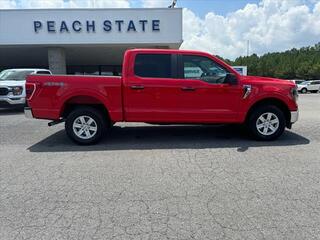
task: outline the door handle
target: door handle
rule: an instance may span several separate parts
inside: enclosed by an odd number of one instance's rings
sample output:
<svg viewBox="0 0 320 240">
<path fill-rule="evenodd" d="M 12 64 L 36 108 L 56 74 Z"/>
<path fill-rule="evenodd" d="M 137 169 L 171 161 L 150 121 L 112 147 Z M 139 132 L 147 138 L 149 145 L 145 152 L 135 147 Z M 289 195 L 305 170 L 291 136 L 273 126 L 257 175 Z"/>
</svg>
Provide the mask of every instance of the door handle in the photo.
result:
<svg viewBox="0 0 320 240">
<path fill-rule="evenodd" d="M 140 85 L 134 85 L 130 87 L 131 89 L 136 90 L 140 90 L 144 89 L 144 86 Z"/>
<path fill-rule="evenodd" d="M 182 87 L 181 90 L 184 91 L 195 91 L 196 89 L 192 87 Z"/>
</svg>

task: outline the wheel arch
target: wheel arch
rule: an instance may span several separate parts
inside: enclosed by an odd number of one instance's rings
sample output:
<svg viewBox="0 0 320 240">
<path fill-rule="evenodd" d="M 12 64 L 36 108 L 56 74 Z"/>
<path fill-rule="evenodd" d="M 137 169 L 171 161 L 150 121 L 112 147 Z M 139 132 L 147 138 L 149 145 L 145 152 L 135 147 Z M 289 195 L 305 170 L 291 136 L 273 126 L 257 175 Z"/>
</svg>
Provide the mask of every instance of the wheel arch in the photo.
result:
<svg viewBox="0 0 320 240">
<path fill-rule="evenodd" d="M 286 103 L 282 100 L 278 98 L 273 97 L 269 97 L 267 98 L 261 99 L 256 102 L 253 104 L 252 104 L 247 113 L 245 118 L 245 122 L 247 122 L 252 113 L 258 108 L 262 106 L 269 105 L 275 106 L 277 107 L 284 113 L 286 121 L 286 125 L 289 129 L 291 126 L 291 114 L 289 108 Z"/>
<path fill-rule="evenodd" d="M 67 118 L 67 117 L 73 110 L 82 106 L 89 106 L 101 111 L 106 120 L 111 121 L 111 119 L 109 111 L 107 107 L 99 98 L 91 96 L 85 95 L 75 95 L 77 96 L 72 96 L 67 99 L 63 104 L 61 108 L 60 115 L 63 118 Z"/>
</svg>

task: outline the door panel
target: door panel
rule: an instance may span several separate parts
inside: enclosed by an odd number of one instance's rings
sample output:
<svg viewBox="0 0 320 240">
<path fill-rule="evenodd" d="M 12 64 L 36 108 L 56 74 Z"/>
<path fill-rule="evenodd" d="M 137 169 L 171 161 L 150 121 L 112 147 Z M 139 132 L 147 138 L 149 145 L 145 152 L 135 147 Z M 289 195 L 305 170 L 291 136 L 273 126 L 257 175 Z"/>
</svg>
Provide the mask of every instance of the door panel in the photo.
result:
<svg viewBox="0 0 320 240">
<path fill-rule="evenodd" d="M 238 85 L 234 86 L 227 84 L 215 84 L 215 85 L 206 83 L 199 80 L 184 79 L 180 79 L 183 87 L 192 87 L 195 91 L 185 91 L 181 92 L 178 101 L 179 105 L 177 106 L 180 111 L 180 117 L 184 118 L 189 122 L 206 122 L 210 123 L 225 122 L 237 122 L 239 104 L 243 91 Z"/>
<path fill-rule="evenodd" d="M 180 84 L 176 78 L 176 74 L 177 67 L 175 54 L 138 54 L 135 58 L 135 66 L 133 71 L 128 77 L 124 89 L 124 97 L 125 115 L 126 121 L 163 122 L 170 122 L 175 118 L 176 106 L 176 98 L 179 94 L 180 90 Z"/>
<path fill-rule="evenodd" d="M 231 72 L 216 62 L 211 58 L 198 55 L 180 55 L 178 58 L 178 70 L 181 82 L 186 86 L 190 86 L 196 89 L 192 94 L 182 94 L 181 99 L 182 108 L 184 109 L 184 115 L 189 119 L 196 122 L 237 122 L 240 101 L 242 97 L 243 90 L 239 83 L 235 85 L 224 83 Z"/>
<path fill-rule="evenodd" d="M 159 122 L 171 122 L 177 119 L 177 109 L 179 109 L 179 103 L 178 98 L 182 91 L 181 88 L 182 86 L 180 82 L 175 79 L 169 79 L 143 78 L 137 79 L 136 77 L 135 81 L 131 81 L 130 85 L 126 88 L 125 93 L 127 97 L 125 104 L 126 117 L 127 121 Z M 132 89 L 131 86 L 143 86 L 143 89 Z"/>
</svg>

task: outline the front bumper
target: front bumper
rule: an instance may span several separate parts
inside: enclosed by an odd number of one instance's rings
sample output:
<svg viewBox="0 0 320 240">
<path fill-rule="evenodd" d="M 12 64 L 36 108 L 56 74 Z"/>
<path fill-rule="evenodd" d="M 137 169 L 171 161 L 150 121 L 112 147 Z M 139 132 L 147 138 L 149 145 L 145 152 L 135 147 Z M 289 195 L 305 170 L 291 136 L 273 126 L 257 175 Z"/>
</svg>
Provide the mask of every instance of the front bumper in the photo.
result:
<svg viewBox="0 0 320 240">
<path fill-rule="evenodd" d="M 291 111 L 291 124 L 292 124 L 298 121 L 299 117 L 299 110 L 295 111 Z"/>
<path fill-rule="evenodd" d="M 26 98 L 24 97 L 17 97 L 15 98 L 3 97 L 4 96 L 0 97 L 0 103 L 4 104 L 13 105 L 22 105 L 26 103 Z"/>
<path fill-rule="evenodd" d="M 30 119 L 34 118 L 32 113 L 32 109 L 29 107 L 25 107 L 24 109 L 24 113 L 26 118 L 30 118 Z"/>
</svg>

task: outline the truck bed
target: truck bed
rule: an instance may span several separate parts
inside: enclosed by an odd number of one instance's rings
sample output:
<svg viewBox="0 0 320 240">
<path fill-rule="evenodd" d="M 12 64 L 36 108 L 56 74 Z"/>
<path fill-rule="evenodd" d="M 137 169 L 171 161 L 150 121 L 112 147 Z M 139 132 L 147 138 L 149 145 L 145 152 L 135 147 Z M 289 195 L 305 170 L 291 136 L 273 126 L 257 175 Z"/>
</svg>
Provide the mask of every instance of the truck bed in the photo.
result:
<svg viewBox="0 0 320 240">
<path fill-rule="evenodd" d="M 29 101 L 29 105 L 32 106 L 32 110 L 35 116 L 42 119 L 58 120 L 62 116 L 63 112 L 69 105 L 85 103 L 98 104 L 102 103 L 106 106 L 108 106 L 109 114 L 114 120 L 121 121 L 123 117 L 122 110 L 122 77 L 114 76 L 99 76 L 65 75 L 29 75 L 27 78 L 27 84 L 33 84 L 36 88 L 33 95 Z"/>
</svg>

